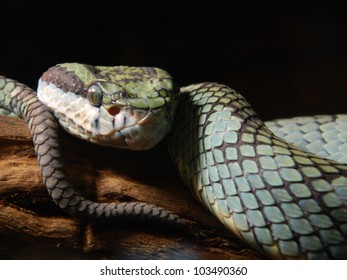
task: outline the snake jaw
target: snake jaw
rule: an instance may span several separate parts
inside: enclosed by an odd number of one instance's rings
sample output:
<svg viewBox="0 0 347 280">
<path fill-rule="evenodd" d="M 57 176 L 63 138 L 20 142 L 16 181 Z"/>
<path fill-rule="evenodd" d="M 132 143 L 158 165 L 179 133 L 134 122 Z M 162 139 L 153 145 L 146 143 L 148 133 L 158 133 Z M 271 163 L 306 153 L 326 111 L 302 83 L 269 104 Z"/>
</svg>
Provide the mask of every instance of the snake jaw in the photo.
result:
<svg viewBox="0 0 347 280">
<path fill-rule="evenodd" d="M 52 110 L 58 119 L 61 126 L 70 133 L 77 137 L 87 141 L 101 145 L 134 150 L 145 150 L 153 147 L 171 130 L 172 115 L 172 111 L 165 107 L 156 109 L 145 110 L 143 109 L 136 109 L 129 106 L 122 106 L 115 104 L 103 105 L 99 107 L 91 105 L 85 97 L 71 92 L 66 92 L 59 88 L 53 84 L 40 79 L 38 89 L 38 97 L 42 103 Z"/>
</svg>

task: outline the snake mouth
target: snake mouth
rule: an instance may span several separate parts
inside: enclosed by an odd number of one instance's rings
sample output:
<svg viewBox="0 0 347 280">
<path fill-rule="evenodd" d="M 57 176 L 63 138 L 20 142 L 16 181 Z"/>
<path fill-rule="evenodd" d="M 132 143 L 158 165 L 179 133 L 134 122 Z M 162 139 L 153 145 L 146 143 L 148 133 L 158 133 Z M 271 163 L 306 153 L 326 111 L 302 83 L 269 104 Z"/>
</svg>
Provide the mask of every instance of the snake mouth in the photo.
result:
<svg viewBox="0 0 347 280">
<path fill-rule="evenodd" d="M 97 128 L 100 133 L 105 135 L 116 132 L 120 132 L 126 128 L 134 126 L 138 124 L 141 125 L 145 125 L 149 123 L 149 122 L 145 120 L 152 118 L 150 112 L 146 110 L 137 109 L 129 106 L 121 106 L 112 104 L 114 105 L 102 106 L 100 107 L 98 116 L 99 122 L 97 125 Z M 110 130 L 107 134 L 106 130 Z"/>
<path fill-rule="evenodd" d="M 141 127 L 140 130 L 146 129 L 147 126 L 156 125 L 165 125 L 170 126 L 170 125 L 166 117 L 164 117 L 165 113 L 171 113 L 162 108 L 151 109 L 151 108 L 144 109 L 142 108 L 138 108 L 128 105 L 119 104 L 115 102 L 116 103 L 102 105 L 99 109 L 99 120 L 103 119 L 102 123 L 98 122 L 98 127 L 99 131 L 103 131 L 102 126 L 105 126 L 105 121 L 111 122 L 113 127 L 113 131 L 120 132 L 126 128 L 129 128 L 137 125 Z M 166 109 L 170 109 L 168 105 Z M 108 133 L 112 133 L 111 129 Z"/>
<path fill-rule="evenodd" d="M 168 111 L 160 109 L 144 110 L 127 106 L 123 107 L 113 106 L 108 108 L 101 106 L 98 110 L 96 117 L 92 122 L 90 126 L 94 132 L 85 140 L 107 146 L 112 146 L 118 148 L 122 148 L 134 150 L 146 150 L 151 148 L 157 144 L 167 133 L 170 129 L 171 125 L 170 123 L 171 117 L 168 116 Z"/>
</svg>

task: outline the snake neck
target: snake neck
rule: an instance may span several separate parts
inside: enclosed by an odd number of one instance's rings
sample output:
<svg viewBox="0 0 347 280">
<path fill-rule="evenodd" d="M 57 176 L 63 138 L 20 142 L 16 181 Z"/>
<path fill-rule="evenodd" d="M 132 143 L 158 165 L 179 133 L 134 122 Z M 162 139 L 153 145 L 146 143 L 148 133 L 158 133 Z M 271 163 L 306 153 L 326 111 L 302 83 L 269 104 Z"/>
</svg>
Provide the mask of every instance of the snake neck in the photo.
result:
<svg viewBox="0 0 347 280">
<path fill-rule="evenodd" d="M 273 135 L 259 119 L 251 107 L 240 94 L 224 85 L 205 83 L 182 88 L 181 97 L 173 131 L 169 138 L 169 149 L 183 179 L 197 198 L 228 228 L 251 246 L 275 258 L 346 258 L 347 229 L 346 225 L 347 219 L 347 167 L 334 161 L 324 159 L 311 153 L 305 152 Z"/>
<path fill-rule="evenodd" d="M 175 120 L 173 129 L 168 142 L 168 147 L 174 161 L 176 162 L 185 183 L 194 189 L 194 183 L 189 176 L 190 170 L 198 171 L 202 168 L 197 161 L 201 159 L 204 166 L 207 164 L 206 160 L 209 160 L 208 165 L 214 165 L 216 156 L 212 153 L 226 152 L 231 153 L 232 150 L 241 145 L 240 132 L 246 132 L 244 139 L 248 137 L 250 145 L 258 133 L 260 137 L 270 137 L 272 134 L 258 117 L 249 103 L 239 93 L 224 85 L 213 83 L 200 83 L 181 88 L 177 114 Z M 207 152 L 207 156 L 201 155 L 205 151 Z M 193 166 L 197 164 L 200 166 Z"/>
</svg>

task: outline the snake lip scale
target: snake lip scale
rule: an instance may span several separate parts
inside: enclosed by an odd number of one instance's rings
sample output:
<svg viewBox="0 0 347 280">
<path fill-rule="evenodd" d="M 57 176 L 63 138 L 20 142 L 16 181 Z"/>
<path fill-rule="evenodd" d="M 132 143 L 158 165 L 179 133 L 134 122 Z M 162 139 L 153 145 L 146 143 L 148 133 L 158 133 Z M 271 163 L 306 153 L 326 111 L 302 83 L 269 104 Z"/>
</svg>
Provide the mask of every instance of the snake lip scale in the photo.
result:
<svg viewBox="0 0 347 280">
<path fill-rule="evenodd" d="M 37 92 L 14 80 L 0 76 L 0 107 L 15 114 L 28 123 L 44 183 L 53 201 L 70 215 L 98 221 L 124 219 L 128 218 L 161 222 L 185 228 L 193 226 L 191 222 L 163 208 L 143 202 L 105 203 L 92 202 L 78 194 L 68 180 L 64 168 L 58 140 L 57 121 L 66 131 L 79 138 L 96 144 L 125 149 L 140 150 L 150 149 L 166 137 L 169 152 L 184 182 L 199 201 L 234 234 L 253 247 L 272 258 L 285 259 L 347 259 L 347 164 L 347 115 L 300 117 L 263 123 L 242 95 L 227 86 L 216 83 L 201 83 L 178 88 L 170 75 L 162 69 L 150 67 L 106 66 L 94 66 L 76 63 L 63 63 L 49 68 L 40 78 Z"/>
</svg>

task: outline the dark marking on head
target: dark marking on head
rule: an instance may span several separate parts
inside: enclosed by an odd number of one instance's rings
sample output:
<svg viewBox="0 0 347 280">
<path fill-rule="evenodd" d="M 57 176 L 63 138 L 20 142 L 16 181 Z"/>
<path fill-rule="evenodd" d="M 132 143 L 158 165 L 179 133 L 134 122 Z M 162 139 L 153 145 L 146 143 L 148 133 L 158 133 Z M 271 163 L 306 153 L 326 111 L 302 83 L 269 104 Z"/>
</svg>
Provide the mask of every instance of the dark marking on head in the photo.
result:
<svg viewBox="0 0 347 280">
<path fill-rule="evenodd" d="M 67 69 L 63 67 L 59 66 L 54 66 L 50 68 L 42 75 L 41 79 L 47 82 L 48 83 L 52 83 L 57 87 L 61 89 L 66 92 L 70 91 L 75 93 L 77 94 L 84 95 L 86 91 L 84 83 L 78 78 L 74 72 L 67 71 Z"/>
</svg>

